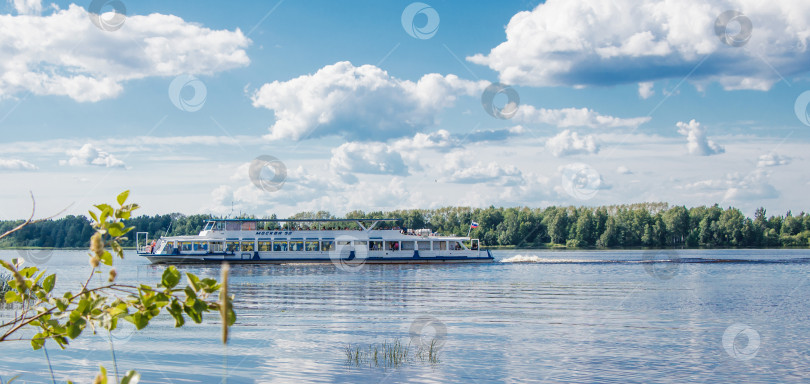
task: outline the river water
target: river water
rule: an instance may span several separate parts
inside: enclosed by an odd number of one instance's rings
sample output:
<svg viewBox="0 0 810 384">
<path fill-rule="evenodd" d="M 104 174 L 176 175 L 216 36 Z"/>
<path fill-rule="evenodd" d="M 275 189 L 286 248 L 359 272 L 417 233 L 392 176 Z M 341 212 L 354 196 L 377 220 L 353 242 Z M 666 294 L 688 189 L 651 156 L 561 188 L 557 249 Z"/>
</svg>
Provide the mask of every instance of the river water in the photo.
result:
<svg viewBox="0 0 810 384">
<path fill-rule="evenodd" d="M 383 383 L 512 383 L 535 382 L 659 383 L 806 382 L 810 379 L 810 250 L 693 250 L 664 252 L 626 251 L 495 251 L 496 263 L 466 265 L 365 265 L 350 272 L 328 265 L 232 265 L 231 284 L 238 319 L 227 346 L 221 345 L 218 315 L 207 315 L 202 325 L 190 323 L 176 330 L 170 317 L 162 316 L 141 332 L 126 322 L 111 335 L 87 331 L 64 350 L 49 342 L 45 351 L 33 351 L 26 342 L 0 342 L 0 379 L 20 374 L 20 382 L 51 382 L 48 358 L 57 382 L 91 382 L 101 363 L 112 373 L 111 341 L 120 373 L 135 368 L 147 383 L 358 382 Z M 75 290 L 88 271 L 86 251 L 44 251 L 26 256 L 59 275 L 58 288 Z M 124 260 L 116 260 L 119 282 L 156 284 L 164 267 L 152 265 L 130 252 Z M 408 355 L 393 366 L 361 359 L 360 363 L 347 359 L 346 348 L 363 349 L 397 341 L 408 347 Z M 184 266 L 180 270 L 218 278 L 220 266 Z M 432 340 L 438 355 L 431 361 L 420 354 Z M 8 260 L 26 251 L 0 251 L 0 258 Z M 0 319 L 8 320 L 11 309 L 0 310 Z"/>
</svg>

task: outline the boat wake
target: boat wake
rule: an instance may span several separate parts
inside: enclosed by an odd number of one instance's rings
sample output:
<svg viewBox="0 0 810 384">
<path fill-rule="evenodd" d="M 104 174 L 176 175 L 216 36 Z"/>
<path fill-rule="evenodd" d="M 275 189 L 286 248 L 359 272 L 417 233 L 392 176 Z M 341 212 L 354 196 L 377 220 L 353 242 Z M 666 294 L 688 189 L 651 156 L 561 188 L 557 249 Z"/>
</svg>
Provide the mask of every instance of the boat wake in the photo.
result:
<svg viewBox="0 0 810 384">
<path fill-rule="evenodd" d="M 501 263 L 538 263 L 542 262 L 547 261 L 535 255 L 516 255 L 511 257 L 500 260 Z"/>
</svg>

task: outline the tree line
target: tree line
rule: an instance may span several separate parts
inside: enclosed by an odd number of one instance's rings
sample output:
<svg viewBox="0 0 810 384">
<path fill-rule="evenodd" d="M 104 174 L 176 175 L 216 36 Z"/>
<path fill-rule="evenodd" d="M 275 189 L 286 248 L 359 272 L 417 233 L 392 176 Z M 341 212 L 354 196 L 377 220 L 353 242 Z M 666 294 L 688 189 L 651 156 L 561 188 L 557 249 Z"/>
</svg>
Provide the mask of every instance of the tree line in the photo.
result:
<svg viewBox="0 0 810 384">
<path fill-rule="evenodd" d="M 736 247 L 810 247 L 810 215 L 803 213 L 794 216 L 789 210 L 785 215 L 767 216 L 764 208 L 757 209 L 753 218 L 746 217 L 738 208 L 722 208 L 717 205 L 687 208 L 683 206 L 670 207 L 665 203 L 645 203 L 640 204 L 591 207 L 558 207 L 536 208 L 522 207 L 498 208 L 491 206 L 487 208 L 453 207 L 369 212 L 353 211 L 346 214 L 344 218 L 360 219 L 381 218 L 399 218 L 397 224 L 383 224 L 415 229 L 428 228 L 436 232 L 478 238 L 487 246 L 597 248 L 660 247 L 688 248 L 707 247 L 715 248 Z M 0 241 L 0 247 L 36 247 L 81 248 L 88 246 L 87 240 L 93 232 L 87 217 L 73 215 L 34 224 Z M 148 232 L 151 239 L 164 235 L 185 235 L 198 233 L 211 215 L 186 215 L 174 213 L 161 215 L 135 217 L 126 221 L 126 226 L 135 226 L 137 232 Z M 336 219 L 328 211 L 298 213 L 288 219 Z M 354 223 L 325 223 L 320 228 L 355 228 Z M 0 233 L 19 225 L 20 221 L 0 221 Z M 134 247 L 134 235 L 121 245 Z M 287 223 L 287 227 L 294 225 L 310 227 L 315 225 Z M 471 229 L 471 222 L 477 222 L 479 227 Z M 270 225 L 264 229 L 276 229 L 278 225 Z M 276 219 L 276 215 L 264 218 Z"/>
</svg>

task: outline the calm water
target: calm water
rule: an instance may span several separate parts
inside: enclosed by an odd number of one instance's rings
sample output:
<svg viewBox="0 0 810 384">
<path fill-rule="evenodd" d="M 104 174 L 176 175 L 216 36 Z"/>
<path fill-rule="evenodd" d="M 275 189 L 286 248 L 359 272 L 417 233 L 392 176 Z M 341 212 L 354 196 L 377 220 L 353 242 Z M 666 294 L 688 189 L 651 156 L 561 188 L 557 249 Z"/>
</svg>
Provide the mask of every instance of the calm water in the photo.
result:
<svg viewBox="0 0 810 384">
<path fill-rule="evenodd" d="M 212 314 L 203 325 L 190 324 L 175 330 L 171 319 L 164 317 L 138 333 L 127 323 L 112 335 L 120 372 L 136 368 L 147 383 L 230 382 L 332 382 L 509 383 L 538 382 L 661 383 L 800 382 L 810 381 L 810 283 L 810 250 L 722 251 L 701 250 L 654 254 L 641 251 L 581 252 L 495 251 L 498 262 L 478 265 L 404 266 L 365 265 L 358 273 L 348 273 L 329 265 L 303 266 L 233 265 L 231 278 L 238 320 L 227 348 L 220 344 L 217 316 Z M 112 371 L 109 337 L 86 332 L 65 351 L 50 343 L 47 349 L 58 383 L 67 379 L 90 382 L 100 363 Z M 397 340 L 414 345 L 433 338 L 440 344 L 438 364 L 411 358 L 398 368 L 350 365 L 345 357 L 345 347 Z M 26 342 L 0 343 L 0 378 L 22 373 L 21 382 L 51 382 L 44 351 L 32 351 Z M 88 270 L 85 252 L 57 251 L 50 255 L 36 255 L 50 271 L 59 271 L 58 287 L 73 289 Z M 118 260 L 119 282 L 157 283 L 164 267 L 152 266 L 132 253 L 123 261 Z M 219 267 L 194 266 L 181 269 L 206 276 L 219 277 Z M 0 251 L 0 257 L 7 260 L 19 256 L 16 251 Z M 0 312 L 3 319 L 9 318 L 8 310 Z"/>
</svg>

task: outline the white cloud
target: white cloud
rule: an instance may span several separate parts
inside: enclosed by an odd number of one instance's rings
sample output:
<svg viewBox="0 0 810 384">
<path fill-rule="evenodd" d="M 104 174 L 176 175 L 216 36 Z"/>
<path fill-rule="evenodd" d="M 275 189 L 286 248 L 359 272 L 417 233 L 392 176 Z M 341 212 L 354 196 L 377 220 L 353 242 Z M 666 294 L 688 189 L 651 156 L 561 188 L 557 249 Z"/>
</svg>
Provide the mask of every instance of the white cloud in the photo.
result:
<svg viewBox="0 0 810 384">
<path fill-rule="evenodd" d="M 618 166 L 616 170 L 617 173 L 625 175 L 633 174 L 633 173 L 628 167 L 624 166 Z"/>
<path fill-rule="evenodd" d="M 581 137 L 575 132 L 568 130 L 564 130 L 557 135 L 547 140 L 544 147 L 556 157 L 560 157 L 577 154 L 593 154 L 598 153 L 599 147 L 592 134 Z"/>
<path fill-rule="evenodd" d="M 687 137 L 687 144 L 688 152 L 693 155 L 706 156 L 725 153 L 725 148 L 708 139 L 706 135 L 706 128 L 693 119 L 689 123 L 679 122 L 676 125 L 679 133 Z"/>
<path fill-rule="evenodd" d="M 654 87 L 654 83 L 652 82 L 642 82 L 638 84 L 639 88 L 638 89 L 639 96 L 643 99 L 647 99 L 655 94 Z"/>
<path fill-rule="evenodd" d="M 113 155 L 103 151 L 99 148 L 89 143 L 76 150 L 68 150 L 67 155 L 71 157 L 67 160 L 60 160 L 58 164 L 65 166 L 85 166 L 89 165 L 106 167 L 111 168 L 124 168 L 125 166 L 124 162 L 118 159 Z"/>
<path fill-rule="evenodd" d="M 725 191 L 724 200 L 735 201 L 747 201 L 761 199 L 774 199 L 780 196 L 779 192 L 768 180 L 768 173 L 761 169 L 757 169 L 743 177 L 733 175 L 729 177 L 729 183 L 732 185 Z"/>
<path fill-rule="evenodd" d="M 330 168 L 339 174 L 350 176 L 349 179 L 357 181 L 352 174 L 356 173 L 394 175 L 408 175 L 408 168 L 399 152 L 390 147 L 386 144 L 381 142 L 369 142 L 365 143 L 353 142 L 343 144 L 332 150 L 332 157 L 330 161 Z"/>
<path fill-rule="evenodd" d="M 787 156 L 782 156 L 772 152 L 770 153 L 759 156 L 757 167 L 771 167 L 785 165 L 789 164 L 792 158 Z"/>
<path fill-rule="evenodd" d="M 442 167 L 444 181 L 463 184 L 469 184 L 486 183 L 500 185 L 517 185 L 523 183 L 523 176 L 520 170 L 513 165 L 503 166 L 494 161 L 488 162 L 478 161 L 473 164 L 466 160 L 476 158 L 475 154 L 465 151 L 458 151 L 444 155 L 444 163 Z"/>
<path fill-rule="evenodd" d="M 14 7 L 18 14 L 25 15 L 39 15 L 42 11 L 42 7 L 41 0 L 8 0 Z"/>
<path fill-rule="evenodd" d="M 276 81 L 264 84 L 252 97 L 254 107 L 263 107 L 274 111 L 276 119 L 265 138 L 274 140 L 286 138 L 296 140 L 339 134 L 343 134 L 351 140 L 386 140 L 390 138 L 411 136 L 424 128 L 436 124 L 436 113 L 453 105 L 458 95 L 478 95 L 487 85 L 485 81 L 474 82 L 461 79 L 454 75 L 426 74 L 416 82 L 394 78 L 385 71 L 373 65 L 354 66 L 349 62 L 340 62 L 324 67 L 313 74 L 301 76 L 284 82 Z"/>
<path fill-rule="evenodd" d="M 411 138 L 405 138 L 399 139 L 393 142 L 392 146 L 401 152 L 406 153 L 418 150 L 430 149 L 440 151 L 447 151 L 459 146 L 458 140 L 457 140 L 446 130 L 437 130 L 439 131 L 428 133 L 417 133 Z"/>
<path fill-rule="evenodd" d="M 169 77 L 185 73 L 196 74 L 210 74 L 250 64 L 244 48 L 251 42 L 241 31 L 213 30 L 171 15 L 153 14 L 145 16 L 135 15 L 127 17 L 122 28 L 115 31 L 103 31 L 94 25 L 82 7 L 72 4 L 65 10 L 58 10 L 47 16 L 19 15 L 0 15 L 0 57 L 5 57 L 0 64 L 0 100 L 26 91 L 39 95 L 64 95 L 81 102 L 91 102 L 114 97 L 121 93 L 125 81 L 155 76 Z M 36 5 L 31 2 L 14 2 L 18 10 L 36 12 Z"/>
<path fill-rule="evenodd" d="M 748 89 L 767 90 L 783 76 L 788 77 L 807 71 L 810 58 L 807 54 L 810 30 L 806 15 L 810 14 L 810 2 L 797 0 L 774 0 L 765 4 L 758 0 L 727 0 L 723 1 L 685 0 L 680 1 L 652 0 L 641 3 L 633 0 L 551 0 L 540 4 L 534 10 L 520 12 L 513 16 L 506 28 L 506 41 L 492 49 L 487 55 L 477 54 L 466 59 L 472 62 L 487 66 L 498 72 L 502 83 L 538 86 L 573 86 L 639 83 L 669 78 L 680 78 L 694 70 L 689 80 L 698 83 L 719 82 L 725 89 Z M 753 22 L 753 30 L 745 47 L 728 47 L 715 33 L 715 20 L 726 10 L 739 10 Z M 728 34 L 733 36 L 740 24 L 734 22 L 729 25 Z"/>
<path fill-rule="evenodd" d="M 0 170 L 11 170 L 32 171 L 38 169 L 38 167 L 31 163 L 23 160 L 17 159 L 6 159 L 0 158 Z"/>
<path fill-rule="evenodd" d="M 514 118 L 515 121 L 527 123 L 542 123 L 556 126 L 561 128 L 572 127 L 606 128 L 621 127 L 626 127 L 635 128 L 651 120 L 651 117 L 619 118 L 607 115 L 602 115 L 593 110 L 586 108 L 572 108 L 554 109 L 536 108 L 530 105 L 521 105 L 518 110 Z"/>
</svg>

